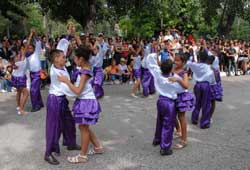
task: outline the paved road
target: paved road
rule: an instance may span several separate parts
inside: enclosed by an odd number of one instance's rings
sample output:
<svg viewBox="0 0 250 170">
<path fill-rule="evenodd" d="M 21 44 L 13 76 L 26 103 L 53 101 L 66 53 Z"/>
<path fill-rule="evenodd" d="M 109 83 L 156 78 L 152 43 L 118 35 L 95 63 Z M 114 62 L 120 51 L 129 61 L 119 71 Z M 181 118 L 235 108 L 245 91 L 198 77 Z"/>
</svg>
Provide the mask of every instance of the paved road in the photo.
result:
<svg viewBox="0 0 250 170">
<path fill-rule="evenodd" d="M 225 94 L 224 103 L 218 103 L 213 123 L 211 128 L 207 130 L 201 130 L 197 127 L 190 124 L 190 113 L 187 114 L 189 124 L 188 131 L 189 141 L 188 145 L 185 149 L 178 151 L 174 151 L 173 155 L 169 157 L 162 157 L 159 153 L 159 148 L 155 148 L 151 145 L 154 133 L 156 113 L 156 95 L 151 99 L 133 99 L 128 95 L 131 87 L 128 85 L 122 85 L 105 86 L 105 90 L 106 96 L 101 101 L 103 111 L 101 115 L 100 121 L 94 128 L 97 134 L 102 141 L 106 150 L 105 154 L 90 158 L 87 164 L 72 165 L 66 162 L 66 156 L 78 154 L 75 152 L 68 152 L 63 146 L 61 157 L 59 157 L 60 162 L 60 166 L 53 166 L 49 165 L 43 161 L 43 157 L 45 146 L 45 109 L 24 117 L 15 115 L 15 94 L 0 93 L 0 170 L 70 170 L 74 169 L 79 170 L 161 170 L 173 169 L 180 170 L 186 169 L 203 170 L 219 170 L 226 169 L 239 170 L 237 169 L 245 170 L 250 169 L 250 76 L 223 78 L 223 83 Z M 42 91 L 44 100 L 46 99 L 47 91 Z M 77 137 L 79 142 L 79 132 Z"/>
</svg>

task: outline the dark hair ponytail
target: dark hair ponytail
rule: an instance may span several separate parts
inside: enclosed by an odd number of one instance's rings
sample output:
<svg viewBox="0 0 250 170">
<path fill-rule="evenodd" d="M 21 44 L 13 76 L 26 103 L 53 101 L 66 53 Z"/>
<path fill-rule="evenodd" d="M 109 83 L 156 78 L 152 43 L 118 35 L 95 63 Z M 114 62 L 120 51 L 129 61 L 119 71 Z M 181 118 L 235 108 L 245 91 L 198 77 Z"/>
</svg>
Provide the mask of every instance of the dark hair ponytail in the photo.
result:
<svg viewBox="0 0 250 170">
<path fill-rule="evenodd" d="M 84 58 L 85 61 L 89 61 L 90 57 L 91 51 L 87 46 L 81 45 L 80 47 L 75 50 L 75 55 L 79 58 Z"/>
</svg>

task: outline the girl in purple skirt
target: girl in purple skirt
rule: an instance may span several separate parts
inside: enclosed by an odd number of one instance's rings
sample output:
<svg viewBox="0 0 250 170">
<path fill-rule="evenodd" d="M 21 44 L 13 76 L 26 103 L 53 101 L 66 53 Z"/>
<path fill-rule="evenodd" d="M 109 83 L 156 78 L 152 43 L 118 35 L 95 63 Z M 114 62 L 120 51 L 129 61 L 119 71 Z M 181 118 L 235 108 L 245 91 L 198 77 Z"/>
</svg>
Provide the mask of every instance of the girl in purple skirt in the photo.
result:
<svg viewBox="0 0 250 170">
<path fill-rule="evenodd" d="M 136 55 L 133 59 L 133 74 L 135 81 L 135 83 L 132 90 L 131 95 L 132 97 L 136 98 L 139 96 L 136 96 L 136 92 L 139 91 L 140 91 L 141 79 L 141 63 L 142 65 L 141 58 L 141 51 L 140 54 Z M 136 48 L 135 50 L 137 50 Z"/>
<path fill-rule="evenodd" d="M 100 143 L 95 134 L 90 128 L 89 126 L 97 123 L 99 116 L 100 111 L 101 113 L 101 108 L 99 103 L 95 96 L 93 89 L 91 85 L 91 76 L 92 78 L 91 67 L 89 61 L 91 50 L 84 46 L 80 46 L 75 52 L 74 61 L 77 66 L 81 67 L 78 73 L 77 79 L 74 86 L 68 78 L 64 76 L 59 76 L 58 79 L 63 82 L 66 83 L 73 92 L 78 95 L 78 96 L 73 105 L 73 110 L 75 122 L 80 125 L 79 126 L 81 137 L 81 153 L 76 156 L 72 157 L 68 157 L 68 161 L 71 163 L 84 163 L 88 161 L 87 154 L 89 142 L 93 143 L 94 148 L 88 152 L 90 155 L 103 153 L 103 148 Z"/>
<path fill-rule="evenodd" d="M 193 109 L 194 105 L 194 95 L 191 93 L 187 91 L 189 84 L 188 74 L 187 70 L 184 70 L 185 58 L 183 54 L 176 54 L 174 59 L 175 67 L 174 66 L 173 72 L 179 75 L 182 79 L 174 78 L 176 77 L 170 78 L 169 79 L 170 81 L 177 82 L 186 90 L 185 92 L 178 94 L 178 96 L 176 102 L 177 115 L 179 115 L 176 118 L 176 126 L 177 134 L 181 136 L 181 141 L 180 143 L 175 145 L 175 148 L 178 149 L 184 148 L 187 144 L 187 124 L 185 116 L 185 112 L 190 111 Z M 180 127 L 179 125 L 180 122 Z"/>
<path fill-rule="evenodd" d="M 211 97 L 211 111 L 210 113 L 211 117 L 211 121 L 216 107 L 216 101 L 221 102 L 222 102 L 223 93 L 223 89 L 222 87 L 220 74 L 219 67 L 219 60 L 217 56 L 213 56 L 212 54 L 208 56 L 209 60 L 209 64 L 211 64 L 212 69 L 213 69 L 216 82 L 215 83 L 210 85 Z"/>
<path fill-rule="evenodd" d="M 20 115 L 25 115 L 29 113 L 25 111 L 24 108 L 29 96 L 29 92 L 26 86 L 26 82 L 27 80 L 26 76 L 27 66 L 27 61 L 25 55 L 27 52 L 27 50 L 30 45 L 31 39 L 33 34 L 32 30 L 27 41 L 27 42 L 24 47 L 22 46 L 20 50 L 21 51 L 17 51 L 17 53 L 20 53 L 15 56 L 14 61 L 15 62 L 14 66 L 14 70 L 12 74 L 12 78 L 11 82 L 12 86 L 16 88 L 17 90 L 16 98 L 17 106 L 17 113 Z"/>
</svg>

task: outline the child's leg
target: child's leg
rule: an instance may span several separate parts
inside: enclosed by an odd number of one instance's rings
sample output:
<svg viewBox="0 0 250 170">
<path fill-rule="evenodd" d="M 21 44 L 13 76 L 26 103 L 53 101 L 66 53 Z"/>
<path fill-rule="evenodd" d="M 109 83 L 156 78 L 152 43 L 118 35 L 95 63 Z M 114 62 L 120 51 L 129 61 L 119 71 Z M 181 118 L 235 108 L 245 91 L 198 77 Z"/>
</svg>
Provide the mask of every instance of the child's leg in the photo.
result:
<svg viewBox="0 0 250 170">
<path fill-rule="evenodd" d="M 76 147 L 76 133 L 75 122 L 70 110 L 68 106 L 69 103 L 65 96 L 64 98 L 63 96 L 61 106 L 60 120 L 60 124 L 63 135 L 63 145 L 70 147 Z"/>
<path fill-rule="evenodd" d="M 170 150 L 172 145 L 173 133 L 174 124 L 175 120 L 176 114 L 175 102 L 173 100 L 172 102 L 168 101 L 165 101 L 163 102 L 162 111 L 163 116 L 162 121 L 162 128 L 161 139 L 161 143 L 160 145 L 162 150 Z"/>
<path fill-rule="evenodd" d="M 30 73 L 31 81 L 30 93 L 31 99 L 32 109 L 33 111 L 37 111 L 41 109 L 43 107 L 44 107 L 40 90 L 41 85 L 40 72 L 40 71 L 36 72 L 32 72 Z"/>
<path fill-rule="evenodd" d="M 132 90 L 132 94 L 135 94 L 138 88 L 139 84 L 138 79 L 136 79 L 135 83 Z"/>
<path fill-rule="evenodd" d="M 150 75 L 150 79 L 149 92 L 150 94 L 154 94 L 156 90 L 155 91 L 154 79 L 152 75 Z"/>
<path fill-rule="evenodd" d="M 139 78 L 137 79 L 138 85 L 138 90 L 140 93 L 141 89 L 141 78 Z"/>
<path fill-rule="evenodd" d="M 16 98 L 17 107 L 19 107 L 20 109 L 20 105 L 21 95 L 22 89 L 17 89 Z"/>
<path fill-rule="evenodd" d="M 200 88 L 200 85 L 198 84 L 196 84 L 194 88 L 194 92 L 196 99 L 195 107 L 192 113 L 191 120 L 192 118 L 192 123 L 195 124 L 199 123 L 198 122 L 200 109 L 201 109 L 201 106 L 202 102 L 201 104 L 202 96 Z"/>
<path fill-rule="evenodd" d="M 149 73 L 148 73 L 145 71 L 144 71 L 141 82 L 142 82 L 143 94 L 145 97 L 149 96 L 149 92 L 150 80 Z"/>
<path fill-rule="evenodd" d="M 93 131 L 89 128 L 90 140 L 92 144 L 93 144 L 95 148 L 101 148 L 102 147 L 98 139 Z"/>
<path fill-rule="evenodd" d="M 161 111 L 160 108 L 157 107 L 157 119 L 156 123 L 155 136 L 153 141 L 153 145 L 157 145 L 160 144 L 161 140 L 162 126 L 162 119 L 160 111 Z M 158 107 L 158 102 L 157 105 Z"/>
<path fill-rule="evenodd" d="M 186 142 L 187 140 L 187 125 L 185 116 L 185 112 L 182 112 L 178 114 L 179 122 L 180 120 L 181 132 L 181 138 L 183 142 Z"/>
<path fill-rule="evenodd" d="M 180 124 L 179 120 L 180 121 L 178 117 L 176 117 L 175 121 L 176 135 L 180 136 L 179 135 L 181 134 L 181 129 Z"/>
<path fill-rule="evenodd" d="M 4 80 L 4 85 L 7 92 L 11 92 L 11 85 L 9 81 L 8 80 Z"/>
<path fill-rule="evenodd" d="M 210 96 L 211 94 L 209 90 L 208 90 L 210 85 L 208 84 L 210 83 L 205 84 L 207 85 L 203 84 L 202 89 L 202 97 L 201 101 L 202 105 L 202 115 L 200 123 L 200 127 L 203 128 L 208 128 L 210 127 L 211 111 L 211 96 Z"/>
<path fill-rule="evenodd" d="M 24 112 L 24 108 L 29 96 L 29 92 L 28 92 L 27 88 L 23 88 L 21 92 L 23 95 L 22 99 L 20 101 L 20 111 L 23 112 Z"/>
<path fill-rule="evenodd" d="M 87 153 L 89 142 L 90 136 L 89 125 L 79 125 L 79 127 L 81 135 L 81 155 L 86 155 Z"/>
<path fill-rule="evenodd" d="M 57 97 L 53 95 L 49 95 L 47 99 L 47 107 L 46 120 L 46 148 L 45 157 L 49 157 L 52 153 L 53 152 L 60 153 L 59 142 L 60 135 L 61 131 L 60 126 L 60 106 L 58 102 L 58 98 Z"/>
<path fill-rule="evenodd" d="M 211 103 L 211 113 L 210 111 L 211 119 L 213 115 L 215 110 L 216 105 L 216 101 L 214 100 L 212 100 Z"/>
</svg>

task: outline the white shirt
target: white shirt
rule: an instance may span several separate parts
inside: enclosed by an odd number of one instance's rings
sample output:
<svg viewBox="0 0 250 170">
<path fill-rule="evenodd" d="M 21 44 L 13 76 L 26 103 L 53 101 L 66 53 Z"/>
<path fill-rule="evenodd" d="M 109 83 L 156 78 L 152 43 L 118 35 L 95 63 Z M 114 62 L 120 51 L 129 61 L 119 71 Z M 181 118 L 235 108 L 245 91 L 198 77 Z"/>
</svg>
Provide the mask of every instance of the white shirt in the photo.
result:
<svg viewBox="0 0 250 170">
<path fill-rule="evenodd" d="M 171 99 L 175 99 L 177 98 L 177 94 L 182 93 L 186 91 L 179 83 L 175 82 L 170 82 L 168 78 L 170 78 L 163 75 L 157 62 L 157 54 L 155 53 L 153 53 L 149 55 L 147 59 L 148 67 L 148 68 L 153 76 L 156 89 L 160 95 L 167 97 Z M 176 77 L 181 79 L 181 77 L 176 74 L 173 74 L 172 77 Z"/>
<path fill-rule="evenodd" d="M 29 56 L 28 58 L 28 62 L 29 68 L 31 72 L 36 72 L 40 71 L 41 66 L 40 65 L 40 54 L 42 49 L 41 48 L 41 41 L 39 40 L 37 41 L 36 42 L 35 49 L 34 53 Z"/>
<path fill-rule="evenodd" d="M 134 60 L 133 69 L 140 69 L 141 67 L 141 56 L 137 56 L 133 58 L 135 59 Z"/>
<path fill-rule="evenodd" d="M 50 70 L 50 74 L 51 82 L 49 90 L 49 94 L 52 94 L 56 96 L 61 96 L 68 95 L 66 96 L 76 97 L 77 95 L 71 91 L 69 87 L 64 83 L 58 80 L 58 76 L 63 75 L 70 79 L 69 73 L 67 71 L 65 67 L 62 69 L 58 69 L 53 65 L 52 65 Z"/>
<path fill-rule="evenodd" d="M 215 79 L 214 73 L 210 65 L 203 63 L 196 63 L 189 61 L 188 61 L 186 65 L 191 69 L 194 74 L 193 75 L 194 80 L 197 82 L 202 82 L 206 81 L 210 83 L 210 84 L 214 84 L 216 82 Z"/>
<path fill-rule="evenodd" d="M 13 76 L 18 77 L 22 77 L 26 75 L 27 67 L 27 60 L 26 59 L 23 61 L 19 61 L 14 64 L 18 67 L 17 68 L 16 70 L 15 68 L 12 74 Z"/>
<path fill-rule="evenodd" d="M 212 64 L 212 68 L 216 70 L 219 70 L 220 66 L 219 68 L 219 60 L 217 56 L 214 56 L 215 58 Z"/>
<path fill-rule="evenodd" d="M 78 99 L 96 99 L 91 83 L 92 78 L 90 78 L 86 83 L 84 88 L 80 95 L 79 94 Z M 81 78 L 81 74 L 80 73 L 77 77 L 77 79 L 74 85 L 77 86 L 79 86 Z"/>
<path fill-rule="evenodd" d="M 128 71 L 127 65 L 125 63 L 124 65 L 120 64 L 119 63 L 120 70 L 123 71 Z"/>
<path fill-rule="evenodd" d="M 169 40 L 173 41 L 174 37 L 171 35 L 166 35 L 165 37 L 164 35 L 164 40 Z"/>
</svg>

